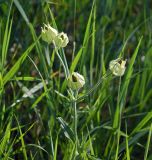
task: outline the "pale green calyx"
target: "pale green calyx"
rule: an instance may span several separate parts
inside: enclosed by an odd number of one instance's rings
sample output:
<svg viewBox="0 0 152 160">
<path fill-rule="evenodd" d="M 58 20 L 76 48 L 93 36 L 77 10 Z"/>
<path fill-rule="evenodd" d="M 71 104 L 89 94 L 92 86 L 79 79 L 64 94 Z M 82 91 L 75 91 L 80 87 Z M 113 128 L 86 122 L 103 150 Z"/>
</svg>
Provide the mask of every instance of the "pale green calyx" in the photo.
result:
<svg viewBox="0 0 152 160">
<path fill-rule="evenodd" d="M 69 41 L 67 34 L 66 34 L 62 32 L 58 34 L 55 39 L 55 43 L 58 48 L 62 47 L 66 47 Z"/>
<path fill-rule="evenodd" d="M 59 48 L 62 47 L 66 47 L 69 41 L 67 34 L 63 33 L 64 32 L 58 33 L 58 31 L 52 27 L 48 24 L 49 25 L 44 24 L 44 27 L 40 29 L 42 29 L 42 39 L 46 42 L 50 44 L 52 42 L 54 43 L 55 47 Z"/>
<path fill-rule="evenodd" d="M 48 23 L 48 25 L 44 24 L 44 27 L 40 29 L 42 29 L 42 38 L 45 42 L 50 43 L 55 39 L 58 34 L 58 31 L 50 26 Z"/>
<path fill-rule="evenodd" d="M 85 80 L 83 76 L 76 72 L 73 72 L 68 78 L 68 86 L 73 90 L 78 90 L 84 86 L 85 82 Z"/>
<path fill-rule="evenodd" d="M 125 69 L 126 69 L 125 64 L 126 64 L 126 60 L 121 60 L 121 58 L 118 58 L 118 59 L 110 61 L 109 68 L 114 75 L 116 76 L 120 76 L 124 75 Z"/>
</svg>

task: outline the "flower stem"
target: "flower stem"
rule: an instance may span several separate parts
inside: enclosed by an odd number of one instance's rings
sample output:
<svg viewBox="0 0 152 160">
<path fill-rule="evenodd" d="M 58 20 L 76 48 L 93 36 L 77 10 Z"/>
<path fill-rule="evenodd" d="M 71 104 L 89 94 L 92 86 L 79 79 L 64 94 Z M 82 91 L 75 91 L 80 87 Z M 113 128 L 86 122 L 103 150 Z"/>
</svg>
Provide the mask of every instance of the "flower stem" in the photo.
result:
<svg viewBox="0 0 152 160">
<path fill-rule="evenodd" d="M 77 153 L 78 145 L 78 139 L 77 126 L 78 117 L 77 112 L 77 101 L 75 101 L 73 102 L 74 114 L 74 126 L 75 140 L 75 144 L 76 156 L 78 152 Z M 78 91 L 75 91 L 74 94 L 75 99 L 77 99 Z"/>
<path fill-rule="evenodd" d="M 55 42 L 53 42 L 55 49 L 55 51 L 60 61 L 63 66 L 66 78 L 68 77 L 68 73 L 65 65 L 64 62 L 61 57 L 58 51 L 58 49 L 55 44 Z"/>
</svg>

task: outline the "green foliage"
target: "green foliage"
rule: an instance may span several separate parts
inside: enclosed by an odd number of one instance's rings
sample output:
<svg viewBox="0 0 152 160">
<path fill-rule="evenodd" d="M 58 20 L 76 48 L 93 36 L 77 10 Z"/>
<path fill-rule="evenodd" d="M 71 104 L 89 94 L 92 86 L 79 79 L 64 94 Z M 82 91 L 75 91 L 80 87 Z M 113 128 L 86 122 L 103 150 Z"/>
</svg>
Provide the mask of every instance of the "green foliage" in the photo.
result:
<svg viewBox="0 0 152 160">
<path fill-rule="evenodd" d="M 152 132 L 152 63 L 152 33 L 151 26 L 152 20 L 151 16 L 152 10 L 150 2 L 141 0 L 137 1 L 126 0 L 126 1 L 114 0 L 96 0 L 92 1 L 88 0 L 79 1 L 73 0 L 33 0 L 26 2 L 23 0 L 0 0 L 0 159 L 5 160 L 21 159 L 30 160 L 56 160 L 60 159 L 67 160 L 143 160 L 152 160 L 152 142 L 151 138 Z M 41 28 L 44 23 L 48 23 L 59 31 L 67 33 L 70 41 L 67 47 L 58 50 L 54 48 L 53 43 L 49 45 L 42 41 L 41 36 Z M 86 84 L 78 93 L 68 88 L 66 78 L 75 70 L 85 77 Z M 124 76 L 120 77 L 115 77 L 109 70 L 109 62 L 119 57 L 123 59 L 127 59 L 127 64 Z"/>
</svg>

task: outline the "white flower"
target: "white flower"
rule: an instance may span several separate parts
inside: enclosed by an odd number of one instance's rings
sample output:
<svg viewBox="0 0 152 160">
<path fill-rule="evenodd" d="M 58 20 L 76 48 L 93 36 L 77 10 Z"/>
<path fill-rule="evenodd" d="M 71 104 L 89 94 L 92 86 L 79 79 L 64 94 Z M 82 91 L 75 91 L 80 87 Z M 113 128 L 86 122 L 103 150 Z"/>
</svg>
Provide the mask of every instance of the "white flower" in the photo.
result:
<svg viewBox="0 0 152 160">
<path fill-rule="evenodd" d="M 73 90 L 78 90 L 84 86 L 85 82 L 85 80 L 83 76 L 76 72 L 73 72 L 68 78 L 68 86 Z"/>
<path fill-rule="evenodd" d="M 118 58 L 118 59 L 110 61 L 109 68 L 112 72 L 114 75 L 118 76 L 122 76 L 124 74 L 126 67 L 125 68 L 126 60 L 121 60 L 121 58 Z"/>
<path fill-rule="evenodd" d="M 56 36 L 56 37 L 54 41 L 55 41 L 55 45 L 59 48 L 62 47 L 66 47 L 69 41 L 67 34 L 66 34 L 62 32 L 60 33 Z"/>
<path fill-rule="evenodd" d="M 48 23 L 48 25 L 44 24 L 44 27 L 40 29 L 42 29 L 42 38 L 45 42 L 50 43 L 55 39 L 58 34 L 58 31 L 50 26 Z"/>
<path fill-rule="evenodd" d="M 44 27 L 42 29 L 42 39 L 46 42 L 50 44 L 52 41 L 57 48 L 64 47 L 66 47 L 69 41 L 67 34 L 63 33 L 64 32 L 58 33 L 58 31 L 52 27 L 48 24 L 49 25 L 44 24 Z"/>
</svg>

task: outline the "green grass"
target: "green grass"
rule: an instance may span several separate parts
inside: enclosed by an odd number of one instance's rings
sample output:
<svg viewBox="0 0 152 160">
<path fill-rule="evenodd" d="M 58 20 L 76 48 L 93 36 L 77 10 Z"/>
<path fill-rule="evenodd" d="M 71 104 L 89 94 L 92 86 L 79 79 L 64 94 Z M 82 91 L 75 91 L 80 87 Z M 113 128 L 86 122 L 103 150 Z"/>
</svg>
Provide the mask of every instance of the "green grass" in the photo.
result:
<svg viewBox="0 0 152 160">
<path fill-rule="evenodd" d="M 152 49 L 152 32 L 151 28 L 152 20 L 151 16 L 152 12 L 150 1 L 145 1 L 141 0 L 137 1 L 128 0 L 124 1 L 100 0 L 96 0 L 92 1 L 88 0 L 79 1 L 73 0 L 57 0 L 51 1 L 39 0 L 26 2 L 22 0 L 4 1 L 0 1 L 0 160 L 11 160 L 15 159 L 36 160 L 100 160 L 152 160 L 152 141 L 151 137 L 152 131 Z M 66 33 L 70 40 L 69 44 L 64 48 L 58 50 L 54 49 L 53 44 L 48 45 L 41 38 L 41 28 L 44 23 L 48 23 L 55 28 Z M 66 77 L 75 70 L 85 77 L 85 86 L 77 93 L 69 89 Z M 127 60 L 125 75 L 119 78 L 111 74 L 109 70 L 109 61 L 121 57 Z"/>
</svg>

